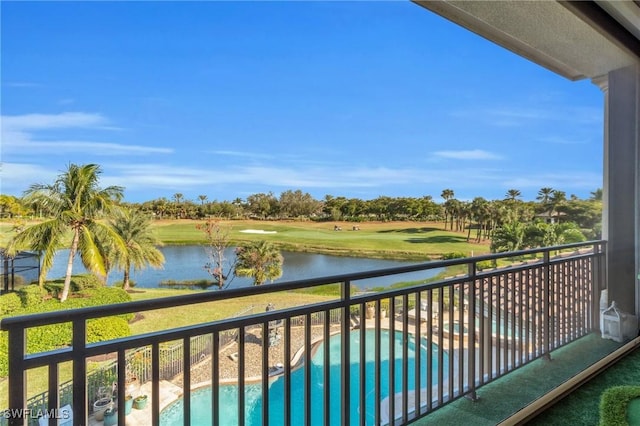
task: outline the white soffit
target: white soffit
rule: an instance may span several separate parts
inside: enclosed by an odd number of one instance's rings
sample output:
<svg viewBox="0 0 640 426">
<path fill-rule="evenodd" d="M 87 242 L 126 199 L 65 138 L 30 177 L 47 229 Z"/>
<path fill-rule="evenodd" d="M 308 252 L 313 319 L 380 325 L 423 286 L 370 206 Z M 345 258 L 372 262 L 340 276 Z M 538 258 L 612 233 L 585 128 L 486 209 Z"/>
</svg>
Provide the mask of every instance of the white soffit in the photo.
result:
<svg viewBox="0 0 640 426">
<path fill-rule="evenodd" d="M 517 54 L 572 80 L 598 77 L 612 70 L 624 67 L 637 62 L 637 57 L 611 40 L 556 1 L 535 1 L 512 0 L 483 1 L 415 0 L 416 3 L 512 51 Z M 637 8 L 636 4 L 629 0 L 630 9 Z M 619 12 L 626 16 L 624 9 Z"/>
</svg>

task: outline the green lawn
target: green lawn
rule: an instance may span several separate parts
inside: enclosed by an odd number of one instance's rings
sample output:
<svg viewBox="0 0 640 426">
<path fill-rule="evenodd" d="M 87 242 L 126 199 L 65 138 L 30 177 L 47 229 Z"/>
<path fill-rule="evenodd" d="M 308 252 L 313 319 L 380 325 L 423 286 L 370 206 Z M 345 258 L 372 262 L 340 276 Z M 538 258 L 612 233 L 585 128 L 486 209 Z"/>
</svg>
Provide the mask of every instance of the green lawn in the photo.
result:
<svg viewBox="0 0 640 426">
<path fill-rule="evenodd" d="M 357 224 L 360 230 L 352 231 L 353 223 L 337 222 L 282 222 L 241 220 L 243 221 L 224 221 L 223 225 L 231 227 L 230 237 L 235 245 L 244 241 L 267 240 L 275 243 L 284 249 L 296 251 L 310 251 L 343 255 L 362 255 L 391 258 L 423 259 L 437 257 L 443 253 L 454 252 L 461 252 L 467 255 L 489 253 L 489 241 L 480 244 L 467 242 L 465 233 L 443 231 L 443 223 L 399 222 L 366 222 Z M 202 233 L 194 228 L 198 221 L 179 220 L 155 223 L 158 237 L 167 244 L 203 243 Z M 277 233 L 254 234 L 240 232 L 249 229 L 253 230 L 274 231 Z M 340 226 L 343 231 L 334 231 L 334 225 Z"/>
<path fill-rule="evenodd" d="M 264 312 L 268 303 L 272 303 L 279 309 L 335 299 L 337 296 L 315 294 L 299 292 L 279 292 L 266 295 L 261 295 L 190 305 L 186 308 L 182 306 L 160 310 L 142 312 L 143 319 L 130 324 L 132 334 L 139 334 L 190 325 L 208 322 L 230 317 L 253 307 L 253 312 Z M 146 289 L 131 294 L 133 300 L 140 300 L 184 294 L 190 294 L 195 290 L 151 289 Z"/>
</svg>

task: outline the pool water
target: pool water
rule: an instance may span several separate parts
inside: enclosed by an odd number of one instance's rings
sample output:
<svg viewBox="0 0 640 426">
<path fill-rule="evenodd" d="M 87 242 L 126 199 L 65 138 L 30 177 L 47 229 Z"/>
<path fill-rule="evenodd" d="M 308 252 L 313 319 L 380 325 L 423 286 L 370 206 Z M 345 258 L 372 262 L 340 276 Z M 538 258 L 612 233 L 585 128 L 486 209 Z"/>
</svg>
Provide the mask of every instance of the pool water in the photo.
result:
<svg viewBox="0 0 640 426">
<path fill-rule="evenodd" d="M 320 344 L 311 361 L 311 415 L 312 425 L 340 425 L 342 395 L 340 383 L 340 335 L 335 335 L 329 339 L 330 364 L 330 418 L 325 420 L 323 407 L 324 387 L 324 343 Z M 365 416 L 367 425 L 374 425 L 375 399 L 375 362 L 375 330 L 366 330 L 366 344 L 365 389 L 367 390 Z M 360 413 L 359 400 L 360 369 L 359 365 L 360 331 L 355 330 L 350 333 L 350 347 L 351 353 L 350 376 L 351 390 L 350 394 L 351 410 L 350 416 L 352 424 L 359 424 Z M 195 426 L 212 424 L 211 387 L 191 393 L 191 424 Z M 229 426 L 238 424 L 238 391 L 236 385 L 222 385 L 220 389 L 220 425 Z M 291 424 L 304 424 L 304 368 L 299 368 L 291 372 Z M 262 425 L 262 383 L 245 385 L 245 416 L 247 425 Z M 269 425 L 284 425 L 284 378 L 279 377 L 269 385 Z M 380 359 L 381 400 L 389 395 L 389 343 L 390 335 L 388 331 L 381 331 Z M 183 400 L 178 400 L 161 412 L 160 424 L 168 426 L 182 423 Z M 393 393 L 401 392 L 402 388 L 402 332 L 396 332 L 394 347 L 396 357 L 395 364 L 395 379 Z M 412 335 L 408 343 L 408 358 L 405 364 L 408 369 L 408 390 L 415 390 L 415 355 L 416 345 Z M 422 339 L 420 359 L 420 375 L 426 378 L 427 366 L 427 342 Z M 433 380 L 437 377 L 438 366 L 437 345 L 431 344 Z M 448 365 L 448 358 L 445 352 L 443 362 L 443 370 L 447 381 Z"/>
</svg>

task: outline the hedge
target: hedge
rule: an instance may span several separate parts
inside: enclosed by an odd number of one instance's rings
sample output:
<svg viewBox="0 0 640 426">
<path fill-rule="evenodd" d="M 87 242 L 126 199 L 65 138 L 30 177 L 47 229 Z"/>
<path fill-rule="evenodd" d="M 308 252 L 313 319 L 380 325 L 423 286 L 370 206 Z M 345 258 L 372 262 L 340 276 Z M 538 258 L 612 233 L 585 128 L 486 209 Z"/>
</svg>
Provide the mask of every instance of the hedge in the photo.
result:
<svg viewBox="0 0 640 426">
<path fill-rule="evenodd" d="M 22 306 L 22 301 L 17 293 L 11 292 L 13 293 L 8 293 L 0 296 L 0 316 L 5 316 L 9 315 L 23 307 Z"/>
<path fill-rule="evenodd" d="M 84 289 L 74 294 L 62 304 L 56 298 L 44 299 L 46 293 L 36 285 L 31 285 L 23 288 L 16 294 L 8 294 L 0 297 L 0 317 L 13 316 L 70 309 L 119 303 L 130 301 L 129 293 L 121 289 L 110 287 L 93 287 L 93 280 L 74 277 L 74 282 L 80 282 Z M 27 353 L 34 353 L 46 351 L 70 345 L 72 338 L 72 326 L 70 322 L 30 328 L 27 331 Z M 97 319 L 88 321 L 87 326 L 87 339 L 89 343 L 129 336 L 131 334 L 128 321 L 134 318 L 134 314 L 124 314 L 117 316 Z M 0 377 L 7 377 L 8 348 L 7 332 L 2 331 L 0 335 Z M 16 300 L 20 301 L 19 307 Z"/>
<path fill-rule="evenodd" d="M 119 317 L 106 317 L 104 318 L 100 318 L 89 320 L 87 323 L 87 342 L 92 343 L 114 339 L 131 335 L 130 328 L 127 321 Z"/>
</svg>

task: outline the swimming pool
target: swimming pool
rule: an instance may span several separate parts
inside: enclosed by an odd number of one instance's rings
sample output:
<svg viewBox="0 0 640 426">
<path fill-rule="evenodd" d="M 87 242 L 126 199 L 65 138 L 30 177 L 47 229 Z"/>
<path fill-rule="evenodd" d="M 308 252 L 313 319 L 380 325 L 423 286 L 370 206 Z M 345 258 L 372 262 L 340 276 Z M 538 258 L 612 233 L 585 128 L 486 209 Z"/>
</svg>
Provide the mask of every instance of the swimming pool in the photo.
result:
<svg viewBox="0 0 640 426">
<path fill-rule="evenodd" d="M 311 405 L 312 425 L 340 424 L 341 409 L 340 404 L 342 397 L 340 385 L 340 335 L 335 335 L 329 339 L 330 364 L 330 386 L 331 390 L 330 409 L 331 417 L 325 421 L 323 412 L 324 366 L 324 343 L 320 343 L 311 360 L 311 401 L 319 401 Z M 351 364 L 350 369 L 351 390 L 350 394 L 352 423 L 357 424 L 359 420 L 359 391 L 360 371 L 359 360 L 360 330 L 355 330 L 350 333 Z M 366 330 L 366 344 L 366 423 L 373 425 L 375 406 L 374 382 L 375 330 Z M 211 398 L 211 387 L 191 393 L 191 424 L 195 426 L 212 425 Z M 224 385 L 219 387 L 220 397 L 220 425 L 229 426 L 238 424 L 238 391 L 236 385 Z M 304 406 L 304 368 L 299 368 L 291 372 L 291 424 L 303 424 Z M 245 385 L 246 425 L 262 425 L 262 383 Z M 280 377 L 271 383 L 269 390 L 269 425 L 283 425 L 284 403 L 284 379 Z M 390 335 L 388 331 L 381 331 L 380 371 L 381 379 L 381 400 L 389 395 L 389 343 Z M 179 400 L 164 409 L 160 416 L 160 424 L 168 426 L 182 423 L 183 400 Z M 395 369 L 394 393 L 402 391 L 402 332 L 396 332 L 394 347 L 396 356 Z M 415 390 L 415 339 L 410 335 L 407 361 L 409 390 Z M 428 343 L 423 339 L 421 344 L 420 369 L 422 377 L 426 377 Z M 437 377 L 438 366 L 437 345 L 431 344 L 433 380 Z M 446 378 L 448 370 L 448 358 L 445 352 L 443 360 L 443 370 Z"/>
<path fill-rule="evenodd" d="M 496 336 L 498 335 L 503 337 L 512 338 L 512 325 L 510 321 L 505 329 L 505 324 L 501 321 L 499 325 L 496 322 L 495 317 L 491 322 L 492 331 L 492 335 Z M 454 334 L 460 334 L 461 330 L 460 322 L 454 320 L 453 326 Z M 448 333 L 450 330 L 450 323 L 446 321 L 443 324 L 443 330 Z M 476 335 L 480 332 L 479 328 L 480 320 L 476 317 Z M 464 334 L 468 334 L 469 330 L 466 324 L 462 328 Z M 517 339 L 519 336 L 519 330 L 516 324 L 515 335 Z"/>
</svg>

